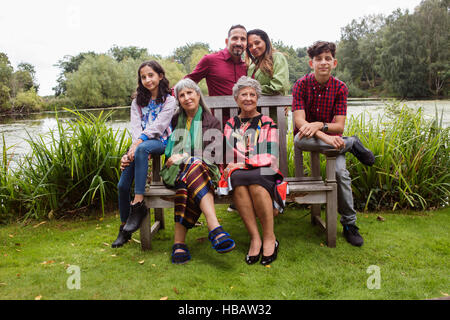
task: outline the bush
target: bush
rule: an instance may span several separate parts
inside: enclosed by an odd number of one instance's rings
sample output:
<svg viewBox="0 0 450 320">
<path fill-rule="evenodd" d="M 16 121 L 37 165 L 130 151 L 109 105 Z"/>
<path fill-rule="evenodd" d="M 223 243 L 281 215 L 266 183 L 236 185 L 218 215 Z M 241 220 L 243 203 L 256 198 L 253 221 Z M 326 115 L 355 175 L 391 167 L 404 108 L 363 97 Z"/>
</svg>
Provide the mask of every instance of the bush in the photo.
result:
<svg viewBox="0 0 450 320">
<path fill-rule="evenodd" d="M 77 71 L 69 74 L 67 77 L 67 96 L 79 106 L 84 107 L 107 107 L 121 105 L 130 105 L 131 101 L 131 95 L 136 87 L 136 77 L 134 73 L 137 67 L 130 68 L 126 62 L 119 63 L 111 57 L 104 55 L 99 55 L 94 57 L 87 57 L 81 64 Z"/>
<path fill-rule="evenodd" d="M 43 109 L 44 103 L 43 99 L 38 95 L 35 88 L 31 88 L 30 90 L 26 91 L 22 91 L 18 93 L 16 97 L 12 101 L 14 111 L 25 112 L 40 111 Z"/>
<path fill-rule="evenodd" d="M 51 97 L 46 97 L 44 98 L 44 102 L 43 109 L 48 111 L 61 110 L 64 108 L 75 109 L 75 105 L 71 99 L 65 96 L 60 96 L 56 97 L 50 96 Z"/>
</svg>

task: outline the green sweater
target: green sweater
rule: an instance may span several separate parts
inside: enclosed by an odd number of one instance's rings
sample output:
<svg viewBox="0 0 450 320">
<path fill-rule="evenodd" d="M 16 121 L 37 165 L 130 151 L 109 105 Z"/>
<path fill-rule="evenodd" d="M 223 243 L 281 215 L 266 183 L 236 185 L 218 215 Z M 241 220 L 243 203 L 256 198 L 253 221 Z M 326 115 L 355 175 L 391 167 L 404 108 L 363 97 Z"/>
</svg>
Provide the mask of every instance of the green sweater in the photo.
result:
<svg viewBox="0 0 450 320">
<path fill-rule="evenodd" d="M 284 55 L 280 52 L 273 52 L 273 76 L 272 78 L 268 75 L 264 73 L 259 69 L 255 72 L 254 78 L 260 82 L 262 89 L 262 95 L 287 95 L 290 87 L 289 79 L 289 75 L 288 64 L 286 59 Z M 252 62 L 248 69 L 247 76 L 252 77 L 255 67 L 255 66 Z"/>
</svg>

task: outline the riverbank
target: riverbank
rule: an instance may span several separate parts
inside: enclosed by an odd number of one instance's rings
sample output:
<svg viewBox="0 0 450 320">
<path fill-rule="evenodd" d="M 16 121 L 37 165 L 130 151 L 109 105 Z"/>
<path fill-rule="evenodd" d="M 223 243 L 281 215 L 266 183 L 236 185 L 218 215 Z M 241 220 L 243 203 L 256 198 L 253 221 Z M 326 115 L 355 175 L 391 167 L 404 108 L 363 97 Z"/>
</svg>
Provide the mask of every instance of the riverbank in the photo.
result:
<svg viewBox="0 0 450 320">
<path fill-rule="evenodd" d="M 358 213 L 358 225 L 366 243 L 360 248 L 350 246 L 341 235 L 342 227 L 338 224 L 337 248 L 329 248 L 324 244 L 325 236 L 318 228 L 310 225 L 308 211 L 295 207 L 289 208 L 275 219 L 275 232 L 280 243 L 279 257 L 269 268 L 258 265 L 249 266 L 243 261 L 249 246 L 248 236 L 237 213 L 227 213 L 225 205 L 217 205 L 217 217 L 237 243 L 236 249 L 225 255 L 216 254 L 206 237 L 208 232 L 204 218 L 199 218 L 203 225 L 188 232 L 187 242 L 193 259 L 184 266 L 171 265 L 170 250 L 173 240 L 173 213 L 170 209 L 166 215 L 166 228 L 157 234 L 151 251 L 141 252 L 138 231 L 130 243 L 119 249 L 111 249 L 110 244 L 115 239 L 120 220 L 117 212 L 79 220 L 57 220 L 0 226 L 0 294 L 2 299 L 47 300 L 73 299 L 88 300 L 158 299 L 179 300 L 203 299 L 208 300 L 248 300 L 360 299 L 417 300 L 448 297 L 450 285 L 447 264 L 450 254 L 450 239 L 448 229 L 450 222 L 450 208 L 435 211 Z M 73 282 L 68 281 L 75 267 L 79 267 L 80 288 L 76 289 Z"/>
</svg>

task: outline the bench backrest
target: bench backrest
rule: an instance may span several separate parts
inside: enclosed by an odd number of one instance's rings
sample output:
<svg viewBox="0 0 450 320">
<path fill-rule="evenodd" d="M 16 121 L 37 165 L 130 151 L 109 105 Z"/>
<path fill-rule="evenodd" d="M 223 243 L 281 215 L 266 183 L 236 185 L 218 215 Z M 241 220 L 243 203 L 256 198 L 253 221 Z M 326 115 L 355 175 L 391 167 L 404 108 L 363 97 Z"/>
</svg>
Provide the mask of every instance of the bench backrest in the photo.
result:
<svg viewBox="0 0 450 320">
<path fill-rule="evenodd" d="M 277 123 L 279 135 L 279 168 L 285 177 L 288 177 L 288 157 L 294 155 L 295 171 L 295 178 L 286 180 L 321 180 L 320 172 L 319 153 L 311 153 L 311 177 L 305 177 L 304 173 L 302 152 L 292 146 L 287 146 L 288 122 L 290 117 L 286 114 L 291 114 L 292 96 L 261 96 L 258 100 L 258 110 L 263 114 L 272 118 Z M 223 129 L 223 118 L 224 112 L 229 112 L 229 116 L 234 118 L 238 113 L 238 108 L 233 96 L 205 96 L 205 102 L 209 108 L 213 111 L 214 115 L 220 122 Z M 160 181 L 159 173 L 160 167 L 160 163 L 153 157 L 153 181 Z M 295 150 L 288 150 L 288 148 L 293 149 Z"/>
</svg>

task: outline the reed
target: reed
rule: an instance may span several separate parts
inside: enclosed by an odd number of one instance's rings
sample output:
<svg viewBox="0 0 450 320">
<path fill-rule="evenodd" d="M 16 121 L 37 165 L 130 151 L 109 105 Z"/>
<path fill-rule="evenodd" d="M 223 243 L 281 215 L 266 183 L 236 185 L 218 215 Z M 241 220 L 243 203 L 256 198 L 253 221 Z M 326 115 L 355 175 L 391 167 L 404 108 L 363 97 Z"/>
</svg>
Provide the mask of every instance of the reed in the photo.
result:
<svg viewBox="0 0 450 320">
<path fill-rule="evenodd" d="M 12 147 L 7 147 L 3 133 L 2 135 L 2 144 L 0 162 L 0 223 L 7 220 L 11 218 L 13 214 L 13 204 L 11 199 L 14 198 L 15 190 L 14 186 L 15 184 L 15 177 L 11 174 L 10 167 L 10 163 L 12 156 L 8 157 L 7 151 Z"/>
<path fill-rule="evenodd" d="M 444 128 L 442 124 L 442 115 L 437 112 L 432 120 L 427 120 L 424 115 L 422 109 L 414 110 L 398 103 L 386 104 L 384 115 L 374 119 L 369 115 L 364 113 L 348 119 L 344 135 L 348 136 L 357 135 L 366 147 L 373 151 L 376 157 L 375 164 L 371 167 L 364 166 L 351 154 L 347 152 L 347 167 L 351 175 L 355 204 L 358 210 L 386 210 L 407 209 L 424 210 L 448 206 L 450 199 L 450 183 L 449 128 Z M 293 152 L 289 160 L 289 170 L 290 176 L 294 172 Z M 308 154 L 304 153 L 304 166 L 309 171 L 309 159 Z M 325 176 L 325 159 L 321 154 L 321 173 Z M 293 146 L 292 133 L 289 133 L 288 142 Z"/>
<path fill-rule="evenodd" d="M 83 114 L 77 111 L 67 110 L 74 114 L 75 120 L 65 124 L 57 118 L 57 128 L 45 135 L 31 136 L 27 139 L 32 151 L 23 161 L 19 170 L 6 176 L 11 180 L 5 182 L 6 189 L 14 185 L 18 192 L 8 198 L 7 203 L 18 202 L 19 217 L 38 219 L 48 215 L 58 215 L 81 207 L 99 204 L 103 213 L 106 202 L 115 202 L 117 198 L 117 183 L 120 176 L 119 159 L 125 152 L 130 142 L 127 131 L 115 131 L 106 124 L 112 112 L 105 113 L 101 112 L 98 116 L 88 113 Z M 4 212 L 12 206 L 5 206 Z"/>
</svg>

